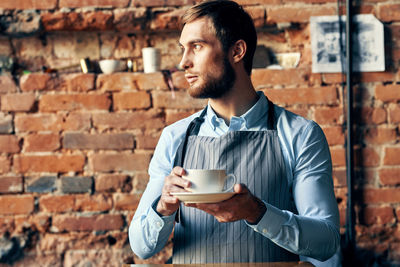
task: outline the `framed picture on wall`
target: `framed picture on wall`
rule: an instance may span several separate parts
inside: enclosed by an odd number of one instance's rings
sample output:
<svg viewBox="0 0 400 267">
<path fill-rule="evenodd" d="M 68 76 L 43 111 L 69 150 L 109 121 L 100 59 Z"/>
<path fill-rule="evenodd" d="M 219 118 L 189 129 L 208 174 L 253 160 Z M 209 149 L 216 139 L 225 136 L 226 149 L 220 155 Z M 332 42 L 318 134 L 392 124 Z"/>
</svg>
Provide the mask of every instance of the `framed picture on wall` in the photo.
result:
<svg viewBox="0 0 400 267">
<path fill-rule="evenodd" d="M 310 19 L 312 58 L 312 72 L 317 73 L 332 73 L 346 71 L 346 37 L 345 30 L 346 16 L 315 16 Z M 382 23 L 370 14 L 364 14 L 353 16 L 353 30 L 351 34 L 352 38 L 353 67 L 353 71 L 366 72 L 385 71 L 384 28 Z"/>
</svg>

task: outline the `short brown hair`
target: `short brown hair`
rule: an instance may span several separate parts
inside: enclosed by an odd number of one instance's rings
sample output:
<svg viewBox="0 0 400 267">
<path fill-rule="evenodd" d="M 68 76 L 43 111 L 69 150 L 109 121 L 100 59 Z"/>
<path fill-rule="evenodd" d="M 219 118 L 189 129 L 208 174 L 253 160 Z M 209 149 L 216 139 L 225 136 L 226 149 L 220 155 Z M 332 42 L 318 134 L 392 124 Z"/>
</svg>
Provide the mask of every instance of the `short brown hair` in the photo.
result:
<svg viewBox="0 0 400 267">
<path fill-rule="evenodd" d="M 253 21 L 251 17 L 240 5 L 235 2 L 227 0 L 215 0 L 213 1 L 206 1 L 191 7 L 186 11 L 182 17 L 182 24 L 184 25 L 202 17 L 207 17 L 211 19 L 217 37 L 221 43 L 225 52 L 227 52 L 236 41 L 240 40 L 244 40 L 247 46 L 247 50 L 243 60 L 244 60 L 244 66 L 246 71 L 250 76 L 252 68 L 253 59 L 257 43 L 257 35 Z"/>
</svg>

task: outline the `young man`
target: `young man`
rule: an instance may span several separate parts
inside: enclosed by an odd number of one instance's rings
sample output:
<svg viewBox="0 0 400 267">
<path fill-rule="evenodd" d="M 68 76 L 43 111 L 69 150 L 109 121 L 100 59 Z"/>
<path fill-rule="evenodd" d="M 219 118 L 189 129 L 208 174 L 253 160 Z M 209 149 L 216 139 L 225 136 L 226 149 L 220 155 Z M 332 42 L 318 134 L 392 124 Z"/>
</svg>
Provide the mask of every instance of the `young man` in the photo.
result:
<svg viewBox="0 0 400 267">
<path fill-rule="evenodd" d="M 234 1 L 212 1 L 199 4 L 189 9 L 183 17 L 183 27 L 179 43 L 184 54 L 180 63 L 190 86 L 188 92 L 193 97 L 210 99 L 204 110 L 164 128 L 149 168 L 150 180 L 129 228 L 129 238 L 132 249 L 139 257 L 147 258 L 162 250 L 174 228 L 173 263 L 244 262 L 297 261 L 301 255 L 324 261 L 335 253 L 339 245 L 339 214 L 333 190 L 330 153 L 324 134 L 317 124 L 273 105 L 262 92 L 256 92 L 250 78 L 253 57 L 257 40 L 256 33 L 251 17 Z M 235 175 L 238 181 L 234 188 L 235 196 L 219 203 L 203 204 L 183 204 L 170 193 L 185 192 L 191 183 L 181 177 L 187 169 L 223 169 Z"/>
</svg>

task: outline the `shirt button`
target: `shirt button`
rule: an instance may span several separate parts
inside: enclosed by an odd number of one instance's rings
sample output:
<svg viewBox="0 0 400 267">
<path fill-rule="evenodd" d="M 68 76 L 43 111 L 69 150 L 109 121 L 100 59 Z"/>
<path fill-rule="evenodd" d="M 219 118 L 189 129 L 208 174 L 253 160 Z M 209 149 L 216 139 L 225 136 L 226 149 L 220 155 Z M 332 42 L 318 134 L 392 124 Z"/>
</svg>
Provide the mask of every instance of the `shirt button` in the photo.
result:
<svg viewBox="0 0 400 267">
<path fill-rule="evenodd" d="M 262 233 L 265 234 L 268 232 L 267 229 L 263 228 L 265 229 L 262 229 Z"/>
<path fill-rule="evenodd" d="M 151 239 L 150 242 L 154 244 L 155 243 L 155 239 Z"/>
<path fill-rule="evenodd" d="M 162 226 L 161 222 L 157 222 L 156 224 L 158 228 L 161 228 Z"/>
</svg>

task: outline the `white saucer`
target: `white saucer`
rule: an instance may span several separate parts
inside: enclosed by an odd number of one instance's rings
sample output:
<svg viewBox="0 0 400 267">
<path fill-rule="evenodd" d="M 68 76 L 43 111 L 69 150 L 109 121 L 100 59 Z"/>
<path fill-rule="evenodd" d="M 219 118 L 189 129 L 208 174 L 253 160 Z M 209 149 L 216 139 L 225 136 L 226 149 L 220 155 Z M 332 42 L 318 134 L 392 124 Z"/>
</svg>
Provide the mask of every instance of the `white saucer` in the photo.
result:
<svg viewBox="0 0 400 267">
<path fill-rule="evenodd" d="M 234 195 L 236 193 L 232 192 L 212 193 L 201 193 L 181 192 L 177 192 L 175 193 L 171 193 L 171 195 L 177 196 L 179 200 L 185 203 L 215 203 L 223 201 L 228 199 Z"/>
</svg>

